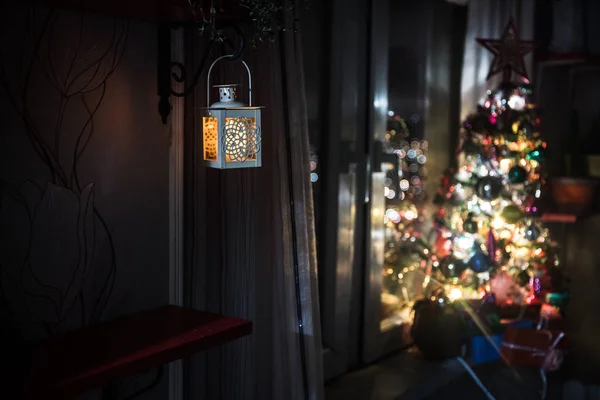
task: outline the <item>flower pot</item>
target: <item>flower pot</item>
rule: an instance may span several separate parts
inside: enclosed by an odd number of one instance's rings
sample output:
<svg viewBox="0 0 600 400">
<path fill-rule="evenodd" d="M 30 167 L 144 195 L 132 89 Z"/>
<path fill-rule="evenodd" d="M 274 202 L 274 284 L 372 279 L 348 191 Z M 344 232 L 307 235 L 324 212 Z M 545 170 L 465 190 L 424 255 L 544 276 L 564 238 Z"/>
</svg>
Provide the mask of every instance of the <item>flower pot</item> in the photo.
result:
<svg viewBox="0 0 600 400">
<path fill-rule="evenodd" d="M 588 155 L 587 157 L 588 171 L 590 177 L 595 178 L 600 178 L 600 155 Z"/>
<path fill-rule="evenodd" d="M 460 316 L 449 307 L 444 306 L 425 300 L 414 305 L 415 317 L 413 325 L 411 329 L 411 335 L 416 346 L 426 360 L 434 361 L 438 361 L 456 357 L 462 355 L 462 333 Z"/>
<path fill-rule="evenodd" d="M 584 157 L 585 162 L 587 174 L 591 178 L 600 178 L 600 155 L 594 154 L 582 156 L 580 157 Z M 564 154 L 564 170 L 568 175 L 572 174 L 571 167 L 571 154 Z"/>
<path fill-rule="evenodd" d="M 563 177 L 551 179 L 551 190 L 553 199 L 558 209 L 557 211 L 582 215 L 590 211 L 596 196 L 597 180 L 592 178 L 578 178 Z"/>
</svg>

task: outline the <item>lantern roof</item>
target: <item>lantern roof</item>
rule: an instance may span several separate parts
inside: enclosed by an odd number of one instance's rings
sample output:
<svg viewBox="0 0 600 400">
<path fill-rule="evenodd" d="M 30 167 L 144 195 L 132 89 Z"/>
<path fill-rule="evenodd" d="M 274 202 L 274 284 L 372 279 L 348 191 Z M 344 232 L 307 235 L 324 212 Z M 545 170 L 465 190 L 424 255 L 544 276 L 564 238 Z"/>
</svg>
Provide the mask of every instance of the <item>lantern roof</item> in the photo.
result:
<svg viewBox="0 0 600 400">
<path fill-rule="evenodd" d="M 219 103 L 215 103 L 214 105 L 210 107 L 200 107 L 201 110 L 213 110 L 217 111 L 222 110 L 237 110 L 241 111 L 258 110 L 263 109 L 266 107 L 264 106 L 241 106 L 225 107 L 220 105 L 216 107 L 213 106 Z"/>
</svg>

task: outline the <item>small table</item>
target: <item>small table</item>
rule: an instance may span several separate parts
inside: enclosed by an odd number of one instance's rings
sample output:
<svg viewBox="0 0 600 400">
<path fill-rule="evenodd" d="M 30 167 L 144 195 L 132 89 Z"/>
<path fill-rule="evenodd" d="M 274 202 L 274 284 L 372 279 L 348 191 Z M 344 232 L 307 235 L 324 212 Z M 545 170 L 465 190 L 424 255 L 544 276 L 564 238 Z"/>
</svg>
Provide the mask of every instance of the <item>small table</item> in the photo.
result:
<svg viewBox="0 0 600 400">
<path fill-rule="evenodd" d="M 102 387 L 114 381 L 149 370 L 250 334 L 252 330 L 252 321 L 219 315 L 175 306 L 165 306 L 159 308 L 123 317 L 44 341 L 32 348 L 29 367 L 27 371 L 22 377 L 25 399 L 67 399 L 90 390 Z"/>
</svg>

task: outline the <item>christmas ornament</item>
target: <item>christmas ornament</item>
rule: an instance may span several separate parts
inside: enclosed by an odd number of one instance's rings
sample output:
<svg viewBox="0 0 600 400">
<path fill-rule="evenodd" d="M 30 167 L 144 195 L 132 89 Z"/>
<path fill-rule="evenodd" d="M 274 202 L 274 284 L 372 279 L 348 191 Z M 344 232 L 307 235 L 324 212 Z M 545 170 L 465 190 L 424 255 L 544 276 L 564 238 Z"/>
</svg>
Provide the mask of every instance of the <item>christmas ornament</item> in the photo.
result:
<svg viewBox="0 0 600 400">
<path fill-rule="evenodd" d="M 526 159 L 540 162 L 544 160 L 545 158 L 545 149 L 541 147 L 538 147 L 530 152 L 526 155 Z"/>
<path fill-rule="evenodd" d="M 490 228 L 488 231 L 487 241 L 486 243 L 489 257 L 492 262 L 496 262 L 496 240 L 494 236 L 493 230 Z"/>
<path fill-rule="evenodd" d="M 524 237 L 528 240 L 532 241 L 536 241 L 539 237 L 541 235 L 541 231 L 539 227 L 533 222 L 530 222 L 525 228 Z"/>
<path fill-rule="evenodd" d="M 478 225 L 474 218 L 473 213 L 468 213 L 467 217 L 463 223 L 463 230 L 468 233 L 473 234 L 477 232 L 478 230 Z"/>
<path fill-rule="evenodd" d="M 478 249 L 473 254 L 468 261 L 468 267 L 476 273 L 480 273 L 488 271 L 491 267 L 493 263 L 490 259 L 487 254 L 485 254 L 482 250 Z"/>
<path fill-rule="evenodd" d="M 536 270 L 531 278 L 530 283 L 530 290 L 537 300 L 538 299 L 545 297 L 543 293 L 544 288 L 543 285 L 542 279 L 542 275 L 539 270 Z"/>
<path fill-rule="evenodd" d="M 514 205 L 506 205 L 501 212 L 501 216 L 507 224 L 514 224 L 520 221 L 523 217 L 523 215 L 519 207 L 518 207 Z"/>
<path fill-rule="evenodd" d="M 559 292 L 555 293 L 547 293 L 546 296 L 546 302 L 550 305 L 559 308 L 563 308 L 567 306 L 569 302 L 570 298 L 570 296 L 568 292 Z"/>
<path fill-rule="evenodd" d="M 520 40 L 514 20 L 511 18 L 500 39 L 477 39 L 475 40 L 491 52 L 494 56 L 489 72 L 486 79 L 488 80 L 493 76 L 501 72 L 503 73 L 503 82 L 510 82 L 513 71 L 528 81 L 528 77 L 523 57 L 534 49 L 534 43 L 531 41 Z"/>
<path fill-rule="evenodd" d="M 517 184 L 524 183 L 527 178 L 528 174 L 526 169 L 519 165 L 514 165 L 516 166 L 511 167 L 508 173 L 508 179 L 510 183 Z"/>
<path fill-rule="evenodd" d="M 439 258 L 443 258 L 451 254 L 452 250 L 452 241 L 442 235 L 438 235 L 438 236 L 434 244 L 434 252 L 437 256 Z"/>
<path fill-rule="evenodd" d="M 477 195 L 481 198 L 485 200 L 491 201 L 497 198 L 500 194 L 503 188 L 503 186 L 501 178 L 493 176 L 486 176 L 479 179 L 477 183 L 476 188 Z"/>
<path fill-rule="evenodd" d="M 439 266 L 440 272 L 447 278 L 451 278 L 460 277 L 467 267 L 466 266 L 463 261 L 451 256 L 447 256 L 440 261 Z"/>
</svg>

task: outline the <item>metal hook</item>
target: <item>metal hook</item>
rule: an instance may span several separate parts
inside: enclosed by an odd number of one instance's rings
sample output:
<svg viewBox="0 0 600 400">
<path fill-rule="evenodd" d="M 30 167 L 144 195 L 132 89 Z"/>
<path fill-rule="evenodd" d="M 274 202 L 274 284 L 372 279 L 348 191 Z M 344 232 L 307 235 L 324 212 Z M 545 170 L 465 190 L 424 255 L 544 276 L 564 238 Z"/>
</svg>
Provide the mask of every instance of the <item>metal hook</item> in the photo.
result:
<svg viewBox="0 0 600 400">
<path fill-rule="evenodd" d="M 201 15 L 203 21 L 196 21 L 196 25 L 202 34 L 205 29 L 209 29 L 212 35 L 206 47 L 206 51 L 202 56 L 199 66 L 191 78 L 190 86 L 185 87 L 183 91 L 178 92 L 172 88 L 172 81 L 182 83 L 186 81 L 188 74 L 184 64 L 179 62 L 172 62 L 171 58 L 170 31 L 172 26 L 162 25 L 158 31 L 158 81 L 159 111 L 163 124 L 167 123 L 167 118 L 171 111 L 170 96 L 181 97 L 185 97 L 192 93 L 197 85 L 200 77 L 204 70 L 215 46 L 216 42 L 222 42 L 229 47 L 233 47 L 232 52 L 227 58 L 231 61 L 240 59 L 243 54 L 245 47 L 243 33 L 240 27 L 234 25 L 225 27 L 218 31 L 214 28 L 214 21 L 207 20 L 202 7 L 195 8 L 200 3 L 196 0 L 189 0 L 192 11 L 197 19 L 198 10 Z M 223 32 L 228 29 L 234 32 L 232 36 L 237 36 L 237 49 L 235 46 L 235 38 L 224 40 L 225 36 Z"/>
<path fill-rule="evenodd" d="M 232 25 L 224 28 L 225 29 L 232 29 L 236 35 L 238 40 L 238 44 L 237 49 L 233 52 L 232 57 L 229 61 L 234 61 L 240 59 L 245 49 L 245 43 L 243 33 L 240 27 L 236 25 Z M 233 47 L 233 41 L 225 41 L 225 44 L 231 44 Z"/>
<path fill-rule="evenodd" d="M 198 68 L 194 74 L 190 86 L 185 88 L 181 93 L 171 89 L 171 95 L 178 97 L 186 97 L 191 93 L 197 85 L 199 78 L 202 73 L 211 54 L 215 44 L 220 38 L 224 36 L 222 32 L 227 29 L 233 30 L 237 37 L 238 45 L 234 53 L 228 56 L 229 60 L 232 61 L 240 59 L 245 49 L 245 43 L 242 30 L 237 25 L 233 25 L 224 28 L 217 32 L 215 32 L 218 36 L 209 42 L 208 47 L 200 63 Z M 187 73 L 184 64 L 177 62 L 171 62 L 171 69 L 176 68 L 180 71 L 177 73 L 171 71 L 171 78 L 180 83 L 185 81 Z M 224 43 L 233 43 L 231 41 Z"/>
</svg>

